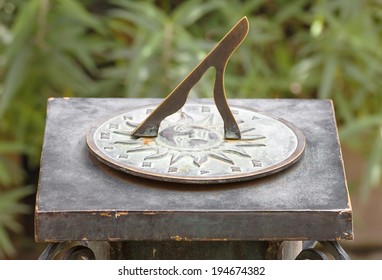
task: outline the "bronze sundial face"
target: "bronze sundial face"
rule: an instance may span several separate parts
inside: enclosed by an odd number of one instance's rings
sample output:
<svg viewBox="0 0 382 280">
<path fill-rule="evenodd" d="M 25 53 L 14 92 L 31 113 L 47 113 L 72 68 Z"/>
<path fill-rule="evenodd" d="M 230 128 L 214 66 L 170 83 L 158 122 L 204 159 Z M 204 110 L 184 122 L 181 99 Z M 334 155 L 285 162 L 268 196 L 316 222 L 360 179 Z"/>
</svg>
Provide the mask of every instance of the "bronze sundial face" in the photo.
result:
<svg viewBox="0 0 382 280">
<path fill-rule="evenodd" d="M 291 124 L 259 113 L 249 108 L 237 107 L 231 107 L 232 112 L 236 119 L 241 132 L 241 140 L 229 140 L 224 138 L 224 123 L 218 112 L 217 108 L 213 104 L 187 103 L 181 110 L 164 119 L 161 123 L 157 137 L 143 137 L 137 138 L 131 135 L 139 124 L 144 121 L 156 106 L 148 106 L 129 111 L 110 119 L 89 131 L 87 138 L 89 147 L 98 158 L 110 166 L 125 172 L 147 178 L 159 180 L 183 183 L 217 183 L 241 181 L 263 176 L 274 173 L 285 168 L 298 159 L 304 150 L 305 140 L 301 132 Z"/>
</svg>

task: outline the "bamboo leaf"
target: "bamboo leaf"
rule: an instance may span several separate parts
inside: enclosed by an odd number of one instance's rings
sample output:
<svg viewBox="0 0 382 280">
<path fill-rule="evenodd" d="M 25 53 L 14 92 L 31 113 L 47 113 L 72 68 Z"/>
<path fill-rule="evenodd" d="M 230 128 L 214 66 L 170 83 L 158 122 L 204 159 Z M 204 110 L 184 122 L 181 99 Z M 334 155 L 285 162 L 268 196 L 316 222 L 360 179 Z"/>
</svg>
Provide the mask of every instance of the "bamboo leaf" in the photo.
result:
<svg viewBox="0 0 382 280">
<path fill-rule="evenodd" d="M 275 19 L 281 23 L 282 23 L 288 19 L 290 18 L 294 18 L 298 17 L 303 14 L 302 11 L 304 9 L 304 5 L 306 5 L 307 0 L 295 0 L 285 7 L 278 12 L 275 18 Z"/>
<path fill-rule="evenodd" d="M 4 85 L 4 89 L 0 96 L 0 119 L 5 112 L 10 101 L 21 86 L 21 82 L 25 77 L 27 73 L 30 64 L 31 52 L 30 48 L 27 46 L 19 51 L 18 55 L 10 66 L 5 77 Z"/>
<path fill-rule="evenodd" d="M 40 2 L 39 0 L 31 0 L 26 3 L 20 7 L 20 11 L 17 16 L 14 24 L 12 28 L 12 33 L 14 37 L 10 45 L 7 46 L 4 56 L 8 65 L 13 63 L 14 59 L 19 56 L 20 52 L 23 52 L 30 38 L 34 34 L 36 24 L 36 20 L 38 13 Z"/>
<path fill-rule="evenodd" d="M 333 55 L 329 55 L 326 60 L 324 66 L 321 84 L 320 85 L 318 94 L 319 98 L 326 99 L 330 97 L 333 83 L 335 75 L 336 67 L 337 66 L 336 57 Z"/>
<path fill-rule="evenodd" d="M 49 70 L 47 74 L 52 82 L 54 82 L 59 88 L 67 90 L 69 89 L 75 92 L 83 94 L 87 93 L 88 94 L 92 92 L 91 86 L 92 82 L 88 76 L 84 73 L 80 67 L 71 57 L 59 52 L 55 52 L 55 53 L 51 55 L 52 64 L 48 64 Z"/>
<path fill-rule="evenodd" d="M 30 209 L 29 212 L 23 213 L 4 213 L 0 214 L 0 228 L 3 227 L 1 228 L 8 229 L 6 230 L 16 234 L 20 234 L 22 233 L 24 229 L 22 225 L 17 221 L 17 217 L 21 214 L 28 214 L 30 213 Z M 1 248 L 0 250 L 1 252 Z"/>
<path fill-rule="evenodd" d="M 0 154 L 4 154 L 19 153 L 23 153 L 30 149 L 26 146 L 28 145 L 22 144 L 24 143 L 6 142 L 0 141 Z"/>
<path fill-rule="evenodd" d="M 33 186 L 29 186 L 31 185 L 27 186 L 16 188 L 6 191 L 0 193 L 0 203 L 1 207 L 4 207 L 4 205 L 8 205 L 14 203 L 24 197 L 33 193 L 35 191 L 34 190 Z"/>
<path fill-rule="evenodd" d="M 161 10 L 150 4 L 145 2 L 121 1 L 111 1 L 121 7 L 118 9 L 112 9 L 109 13 L 113 18 L 117 17 L 118 18 L 124 19 L 132 23 L 141 28 L 148 29 L 146 30 L 154 31 L 162 29 L 164 23 L 167 19 L 167 17 Z"/>
<path fill-rule="evenodd" d="M 193 24 L 207 14 L 219 8 L 224 3 L 221 1 L 207 1 L 207 2 L 199 0 L 193 1 L 187 1 L 183 2 L 180 6 L 175 9 L 172 15 L 172 18 L 175 25 L 188 26 Z"/>
<path fill-rule="evenodd" d="M 365 176 L 362 177 L 361 190 L 361 194 L 364 201 L 367 199 L 371 188 L 376 186 L 381 181 L 382 171 L 382 125 L 375 137 L 374 144 L 371 150 L 371 154 L 369 157 Z"/>
<path fill-rule="evenodd" d="M 21 233 L 23 230 L 23 228 L 21 224 L 15 220 L 13 216 L 9 215 L 0 214 L 0 226 L 2 226 L 7 229 L 15 233 Z"/>
<path fill-rule="evenodd" d="M 345 140 L 348 138 L 353 137 L 360 134 L 361 132 L 366 130 L 375 129 L 382 125 L 382 114 L 379 115 L 363 117 L 352 121 L 352 122 L 347 124 L 339 130 L 341 138 Z"/>
<path fill-rule="evenodd" d="M 354 117 L 352 113 L 351 100 L 348 100 L 343 92 L 338 91 L 334 91 L 334 95 L 333 93 L 335 99 L 339 114 L 346 122 L 346 123 L 350 123 L 353 121 Z"/>
<path fill-rule="evenodd" d="M 69 15 L 89 27 L 92 28 L 102 34 L 105 34 L 105 31 L 100 21 L 93 15 L 87 11 L 81 3 L 80 1 L 68 0 L 59 0 L 60 6 L 62 10 L 63 10 L 65 14 Z"/>
<path fill-rule="evenodd" d="M 0 225 L 0 252 L 2 251 L 8 256 L 14 256 L 16 253 L 16 251 L 12 244 L 11 240 L 10 240 L 9 236 L 5 230 L 5 228 Z"/>
<path fill-rule="evenodd" d="M 11 184 L 12 183 L 12 179 L 10 174 L 9 174 L 5 159 L 1 157 L 0 158 L 0 185 L 7 186 Z"/>
</svg>

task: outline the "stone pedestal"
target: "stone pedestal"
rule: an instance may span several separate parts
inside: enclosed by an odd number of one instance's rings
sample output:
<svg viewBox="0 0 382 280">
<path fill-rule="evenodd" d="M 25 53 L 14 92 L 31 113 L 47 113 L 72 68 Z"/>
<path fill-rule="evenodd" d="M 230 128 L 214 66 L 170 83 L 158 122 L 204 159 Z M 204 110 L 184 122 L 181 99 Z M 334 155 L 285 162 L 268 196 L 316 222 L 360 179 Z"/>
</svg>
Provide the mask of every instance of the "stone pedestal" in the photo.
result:
<svg viewBox="0 0 382 280">
<path fill-rule="evenodd" d="M 104 251 L 101 258 L 168 259 L 271 259 L 294 258 L 301 249 L 302 240 L 330 241 L 352 239 L 352 211 L 345 176 L 332 103 L 328 100 L 263 100 L 252 99 L 230 100 L 230 105 L 249 107 L 272 116 L 282 118 L 292 123 L 304 133 L 307 142 L 304 154 L 300 161 L 289 168 L 274 175 L 245 182 L 214 185 L 192 185 L 160 182 L 136 177 L 113 170 L 95 159 L 88 150 L 85 140 L 87 129 L 101 122 L 138 106 L 159 103 L 159 99 L 106 99 L 58 98 L 49 101 L 35 216 L 35 239 L 39 242 L 76 242 L 82 246 L 96 247 L 101 244 Z"/>
</svg>

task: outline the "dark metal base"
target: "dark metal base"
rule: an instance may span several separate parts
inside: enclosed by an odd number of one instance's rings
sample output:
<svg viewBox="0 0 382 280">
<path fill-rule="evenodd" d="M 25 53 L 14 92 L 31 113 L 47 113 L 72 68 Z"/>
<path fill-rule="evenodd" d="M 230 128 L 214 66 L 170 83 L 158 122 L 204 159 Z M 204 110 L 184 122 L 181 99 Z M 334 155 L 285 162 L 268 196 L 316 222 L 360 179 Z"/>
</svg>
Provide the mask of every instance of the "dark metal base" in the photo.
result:
<svg viewBox="0 0 382 280">
<path fill-rule="evenodd" d="M 188 241 L 150 241 L 96 242 L 75 241 L 71 242 L 50 243 L 38 259 L 40 260 L 85 260 L 108 259 L 153 260 L 254 260 L 258 259 L 273 260 L 328 260 L 329 256 L 324 252 L 315 248 L 318 242 L 333 256 L 331 257 L 337 260 L 351 260 L 348 255 L 337 241 L 281 241 L 277 242 L 273 241 L 198 241 L 194 242 Z"/>
<path fill-rule="evenodd" d="M 306 241 L 305 243 L 304 241 L 303 249 L 296 258 L 296 260 L 327 260 L 330 258 L 323 251 L 316 249 L 317 242 L 318 243 L 320 243 L 324 249 L 330 253 L 334 259 L 339 260 L 350 260 L 349 256 L 342 247 L 337 241 Z"/>
<path fill-rule="evenodd" d="M 78 241 L 71 242 L 51 243 L 40 256 L 40 260 L 54 260 L 72 259 L 81 260 L 104 259 L 121 259 L 144 260 L 245 260 L 266 259 L 270 260 L 275 259 L 295 259 L 298 254 L 302 249 L 302 241 L 191 241 L 138 241 L 106 242 L 98 241 L 94 242 Z"/>
<path fill-rule="evenodd" d="M 150 260 L 198 260 L 243 260 L 266 259 L 283 259 L 286 255 L 283 249 L 287 243 L 293 243 L 289 250 L 301 247 L 301 242 L 278 242 L 256 241 L 169 241 L 128 241 L 120 243 L 120 254 L 120 259 Z"/>
</svg>

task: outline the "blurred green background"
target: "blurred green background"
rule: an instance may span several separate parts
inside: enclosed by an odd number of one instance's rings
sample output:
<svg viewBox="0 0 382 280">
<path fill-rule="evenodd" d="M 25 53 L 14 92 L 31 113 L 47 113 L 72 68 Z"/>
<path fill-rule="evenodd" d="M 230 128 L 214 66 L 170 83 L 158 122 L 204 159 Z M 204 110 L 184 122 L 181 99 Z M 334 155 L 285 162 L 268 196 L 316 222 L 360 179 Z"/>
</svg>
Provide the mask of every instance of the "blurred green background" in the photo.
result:
<svg viewBox="0 0 382 280">
<path fill-rule="evenodd" d="M 248 37 L 232 57 L 228 65 L 225 81 L 228 98 L 328 98 L 333 100 L 347 167 L 351 198 L 359 205 L 369 205 L 381 182 L 382 144 L 382 0 L 287 1 L 279 0 L 226 1 L 216 0 L 163 1 L 83 0 L 0 0 L 0 258 L 36 258 L 43 247 L 33 242 L 33 210 L 45 121 L 47 97 L 165 97 L 241 17 L 247 16 L 251 25 Z M 199 97 L 211 97 L 213 76 L 208 73 L 198 84 L 192 94 Z M 369 227 L 360 214 L 355 213 L 355 237 L 358 226 Z"/>
</svg>

